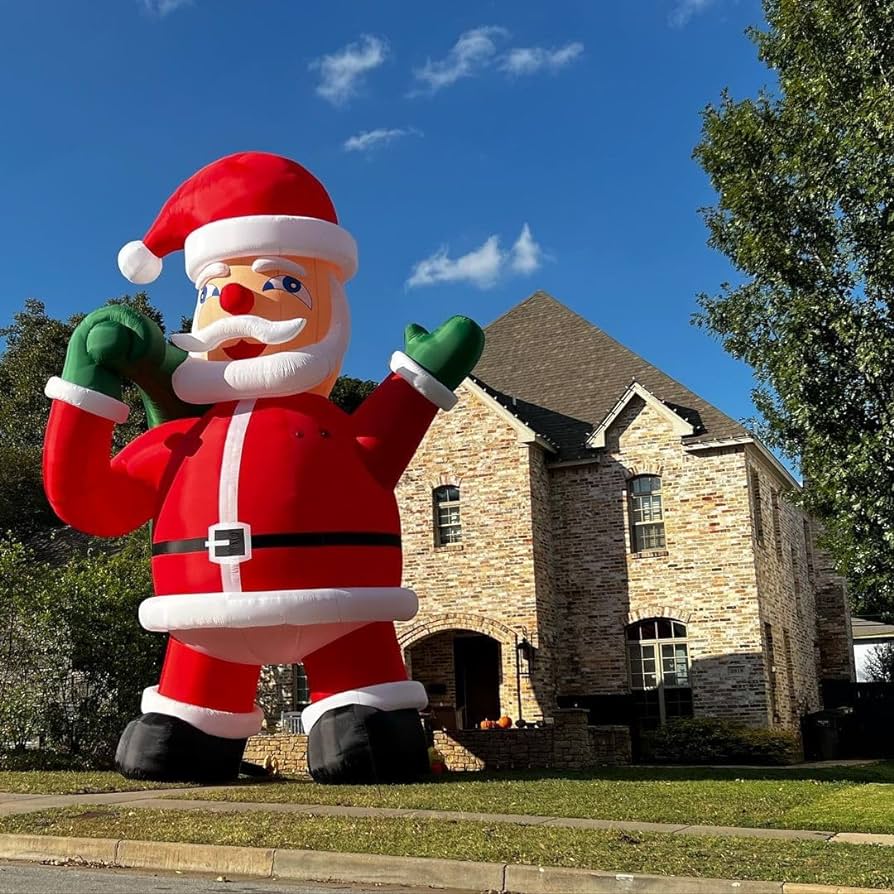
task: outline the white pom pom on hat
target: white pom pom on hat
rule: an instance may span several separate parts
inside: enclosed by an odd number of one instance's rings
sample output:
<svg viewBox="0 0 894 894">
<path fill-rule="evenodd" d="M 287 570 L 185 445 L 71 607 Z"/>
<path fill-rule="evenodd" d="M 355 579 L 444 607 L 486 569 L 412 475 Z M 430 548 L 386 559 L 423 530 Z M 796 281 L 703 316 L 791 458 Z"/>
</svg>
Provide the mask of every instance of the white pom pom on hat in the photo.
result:
<svg viewBox="0 0 894 894">
<path fill-rule="evenodd" d="M 156 280 L 162 271 L 163 264 L 162 259 L 158 257 L 140 240 L 129 242 L 121 248 L 118 254 L 118 265 L 119 269 L 126 279 L 135 284 L 147 284 Z"/>
</svg>

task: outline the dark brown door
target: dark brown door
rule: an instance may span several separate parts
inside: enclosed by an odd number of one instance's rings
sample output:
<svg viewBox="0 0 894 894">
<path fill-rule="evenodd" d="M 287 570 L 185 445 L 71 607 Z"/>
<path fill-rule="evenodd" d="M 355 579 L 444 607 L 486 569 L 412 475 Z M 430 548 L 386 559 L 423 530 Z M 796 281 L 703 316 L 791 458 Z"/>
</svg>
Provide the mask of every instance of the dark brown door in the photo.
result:
<svg viewBox="0 0 894 894">
<path fill-rule="evenodd" d="M 462 708 L 466 728 L 476 727 L 484 719 L 496 720 L 500 715 L 500 644 L 489 636 L 477 635 L 457 635 L 454 640 L 454 653 L 458 707 Z"/>
</svg>

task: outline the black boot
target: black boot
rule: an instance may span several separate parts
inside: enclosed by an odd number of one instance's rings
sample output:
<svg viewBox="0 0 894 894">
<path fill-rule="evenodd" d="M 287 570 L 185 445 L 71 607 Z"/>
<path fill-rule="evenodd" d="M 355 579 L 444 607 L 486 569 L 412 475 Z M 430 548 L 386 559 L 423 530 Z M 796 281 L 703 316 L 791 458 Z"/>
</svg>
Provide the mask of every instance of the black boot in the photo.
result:
<svg viewBox="0 0 894 894">
<path fill-rule="evenodd" d="M 205 733 L 180 718 L 157 713 L 146 713 L 125 728 L 118 745 L 115 758 L 116 769 L 125 777 L 144 780 L 219 783 L 234 781 L 238 776 L 246 740 L 222 738 Z"/>
<path fill-rule="evenodd" d="M 416 709 L 385 711 L 367 706 L 351 704 L 334 708 L 322 714 L 310 731 L 308 742 L 308 766 L 311 777 L 317 782 L 333 784 L 357 784 L 411 782 L 424 778 L 429 772 L 428 748 L 419 714 Z"/>
</svg>

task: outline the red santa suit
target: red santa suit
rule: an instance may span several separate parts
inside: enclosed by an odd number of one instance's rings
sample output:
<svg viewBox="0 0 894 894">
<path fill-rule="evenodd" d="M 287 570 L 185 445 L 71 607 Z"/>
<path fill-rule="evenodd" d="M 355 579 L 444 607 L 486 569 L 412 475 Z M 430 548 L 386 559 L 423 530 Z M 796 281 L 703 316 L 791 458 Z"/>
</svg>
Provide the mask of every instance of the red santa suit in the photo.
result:
<svg viewBox="0 0 894 894">
<path fill-rule="evenodd" d="M 141 603 L 140 620 L 145 629 L 168 632 L 171 636 L 159 686 L 145 690 L 141 710 L 177 716 L 211 735 L 240 739 L 260 730 L 262 715 L 254 701 L 261 664 L 304 661 L 313 700 L 304 715 L 306 730 L 328 709 L 353 702 L 385 709 L 422 708 L 427 703 L 423 686 L 408 679 L 392 622 L 412 618 L 418 608 L 415 593 L 401 586 L 400 524 L 394 489 L 438 409 L 453 406 L 454 395 L 400 351 L 392 359 L 392 373 L 352 416 L 321 396 L 306 394 L 216 404 L 199 419 L 178 419 L 145 432 L 110 460 L 112 431 L 123 404 L 54 378 L 46 390 L 54 399 L 47 431 L 44 474 L 48 497 L 61 518 L 77 528 L 98 535 L 120 535 L 152 520 L 152 568 L 156 596 Z"/>
</svg>

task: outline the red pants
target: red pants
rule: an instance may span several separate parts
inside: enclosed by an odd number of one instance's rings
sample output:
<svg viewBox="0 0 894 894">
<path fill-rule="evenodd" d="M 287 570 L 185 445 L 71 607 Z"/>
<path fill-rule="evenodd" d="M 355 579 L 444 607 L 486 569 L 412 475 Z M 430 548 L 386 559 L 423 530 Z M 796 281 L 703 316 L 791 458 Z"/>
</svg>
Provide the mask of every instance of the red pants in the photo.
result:
<svg viewBox="0 0 894 894">
<path fill-rule="evenodd" d="M 341 692 L 382 683 L 404 681 L 408 678 L 393 622 L 376 622 L 363 627 L 306 656 L 304 663 L 312 702 Z M 212 657 L 197 651 L 170 637 L 159 683 L 159 693 L 175 701 L 204 708 L 240 714 L 253 711 L 261 666 L 234 663 Z"/>
</svg>

